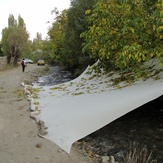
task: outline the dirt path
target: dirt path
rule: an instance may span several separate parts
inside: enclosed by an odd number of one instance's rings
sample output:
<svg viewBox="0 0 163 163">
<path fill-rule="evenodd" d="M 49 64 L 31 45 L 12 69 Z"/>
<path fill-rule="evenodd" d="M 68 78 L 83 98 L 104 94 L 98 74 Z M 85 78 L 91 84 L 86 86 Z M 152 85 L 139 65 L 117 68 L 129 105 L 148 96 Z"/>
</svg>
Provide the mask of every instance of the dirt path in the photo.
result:
<svg viewBox="0 0 163 163">
<path fill-rule="evenodd" d="M 31 64 L 26 69 L 24 73 L 21 71 L 21 67 L 15 68 L 11 70 L 4 71 L 0 71 L 0 163 L 92 163 L 92 161 L 86 158 L 72 148 L 70 155 L 68 155 L 63 151 L 56 145 L 48 140 L 38 137 L 37 133 L 38 127 L 35 121 L 30 118 L 29 102 L 25 99 L 21 100 L 17 97 L 15 91 L 18 90 L 24 90 L 20 83 L 26 80 L 31 80 L 31 76 L 40 70 L 43 70 L 43 67 L 39 67 Z"/>
</svg>

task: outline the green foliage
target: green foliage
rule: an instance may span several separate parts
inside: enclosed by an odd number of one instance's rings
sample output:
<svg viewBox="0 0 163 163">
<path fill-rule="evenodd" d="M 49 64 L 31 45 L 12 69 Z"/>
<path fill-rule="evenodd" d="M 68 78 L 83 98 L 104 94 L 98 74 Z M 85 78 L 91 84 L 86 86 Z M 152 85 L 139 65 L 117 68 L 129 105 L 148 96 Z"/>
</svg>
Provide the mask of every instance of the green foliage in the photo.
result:
<svg viewBox="0 0 163 163">
<path fill-rule="evenodd" d="M 67 19 L 67 10 L 62 11 L 61 15 L 59 12 L 56 8 L 53 10 L 53 14 L 54 12 L 56 17 L 55 19 L 55 23 L 54 21 L 53 24 L 51 28 L 48 33 L 49 37 L 50 35 L 50 40 L 47 42 L 46 43 L 44 49 L 45 50 L 49 52 L 49 55 L 47 56 L 51 62 L 56 62 L 60 64 L 64 64 L 63 63 L 65 59 L 63 55 L 64 43 L 65 30 L 65 26 Z"/>
<path fill-rule="evenodd" d="M 62 90 L 62 87 L 61 86 L 58 86 L 50 88 L 50 90 Z"/>
<path fill-rule="evenodd" d="M 75 96 L 84 94 L 84 92 L 77 92 L 73 94 L 75 95 Z"/>
<path fill-rule="evenodd" d="M 24 21 L 19 15 L 18 20 L 18 24 L 16 20 L 15 20 L 13 15 L 10 15 L 8 19 L 8 28 L 3 29 L 2 34 L 2 48 L 4 52 L 5 55 L 7 55 L 8 63 L 17 64 L 17 62 L 19 58 L 22 54 L 26 52 L 28 45 L 27 47 L 28 37 L 29 37 L 27 31 L 26 33 L 26 28 L 24 22 Z"/>
<path fill-rule="evenodd" d="M 154 57 L 158 57 L 159 58 L 163 56 L 163 45 L 162 47 L 163 39 L 163 5 L 161 1 L 153 0 L 155 1 L 135 0 L 137 1 L 127 0 L 109 0 L 109 4 L 107 0 L 100 0 L 92 11 L 88 10 L 87 9 L 86 14 L 89 14 L 88 21 L 90 25 L 88 30 L 82 33 L 81 36 L 85 41 L 83 45 L 83 53 L 89 53 L 90 57 L 100 60 L 103 64 L 105 68 L 111 67 L 123 69 L 137 65 Z"/>
<path fill-rule="evenodd" d="M 67 22 L 65 32 L 65 41 L 64 39 L 65 48 L 64 55 L 66 56 L 65 65 L 66 63 L 67 67 L 74 68 L 80 67 L 81 65 L 85 67 L 90 63 L 90 59 L 87 53 L 83 54 L 82 51 L 82 46 L 83 40 L 84 39 L 80 38 L 80 34 L 86 30 L 87 30 L 88 26 L 88 25 L 85 13 L 87 10 L 91 10 L 93 7 L 93 5 L 98 1 L 96 0 L 91 0 L 87 1 L 83 0 L 72 0 L 71 3 L 71 7 L 68 11 L 67 16 Z"/>
<path fill-rule="evenodd" d="M 98 1 L 96 0 L 87 1 L 81 0 L 72 0 L 71 2 L 71 6 L 68 10 L 64 10 L 60 13 L 56 8 L 51 13 L 55 14 L 55 18 L 51 28 L 49 30 L 48 34 L 50 38 L 50 39 L 45 40 L 43 44 L 43 51 L 46 52 L 46 56 L 45 56 L 47 61 L 53 63 L 58 63 L 66 68 L 67 68 L 73 71 L 75 68 L 76 72 L 73 73 L 79 75 L 87 66 L 90 62 L 90 58 L 87 54 L 83 54 L 82 51 L 82 46 L 83 40 L 84 39 L 80 38 L 80 34 L 85 31 L 88 27 L 87 18 L 86 20 L 87 15 L 85 15 L 86 10 L 92 9 L 94 4 Z"/>
<path fill-rule="evenodd" d="M 37 102 L 34 102 L 34 105 L 39 105 L 41 103 Z"/>
</svg>

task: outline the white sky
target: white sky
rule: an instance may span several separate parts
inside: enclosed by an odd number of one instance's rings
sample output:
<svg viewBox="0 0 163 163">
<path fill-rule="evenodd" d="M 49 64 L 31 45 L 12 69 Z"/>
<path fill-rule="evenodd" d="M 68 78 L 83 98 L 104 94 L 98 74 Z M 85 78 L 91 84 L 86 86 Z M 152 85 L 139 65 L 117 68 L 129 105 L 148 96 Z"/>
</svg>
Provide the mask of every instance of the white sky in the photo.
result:
<svg viewBox="0 0 163 163">
<path fill-rule="evenodd" d="M 30 34 L 30 39 L 32 39 L 36 37 L 36 33 L 38 32 L 42 34 L 42 38 L 44 39 L 47 35 L 48 27 L 52 24 L 48 23 L 45 23 L 48 21 L 53 22 L 51 21 L 55 18 L 55 14 L 51 15 L 51 12 L 56 6 L 60 12 L 61 11 L 70 7 L 70 0 L 0 0 L 0 40 L 2 36 L 1 35 L 2 29 L 3 29 L 8 26 L 8 20 L 9 14 L 15 15 L 14 16 L 14 17 L 17 21 L 19 15 L 23 18 L 26 25 L 27 30 Z"/>
</svg>

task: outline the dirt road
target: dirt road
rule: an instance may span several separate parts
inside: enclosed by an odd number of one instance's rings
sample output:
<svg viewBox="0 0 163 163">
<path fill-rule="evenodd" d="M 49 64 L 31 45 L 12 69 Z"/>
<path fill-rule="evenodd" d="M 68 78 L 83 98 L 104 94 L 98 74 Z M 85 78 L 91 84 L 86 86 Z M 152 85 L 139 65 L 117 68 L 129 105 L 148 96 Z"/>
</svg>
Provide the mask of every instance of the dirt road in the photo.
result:
<svg viewBox="0 0 163 163">
<path fill-rule="evenodd" d="M 17 94 L 23 90 L 21 83 L 26 80 L 32 80 L 32 75 L 37 74 L 38 71 L 42 71 L 44 67 L 39 67 L 34 64 L 29 64 L 24 73 L 21 70 L 20 66 L 11 70 L 4 71 L 0 71 L 0 163 L 93 163 L 90 159 L 85 157 L 79 153 L 73 148 L 69 156 L 56 145 L 48 140 L 40 138 L 37 134 L 38 128 L 37 124 L 34 120 L 30 118 L 29 102 L 23 96 L 18 98 Z"/>
</svg>

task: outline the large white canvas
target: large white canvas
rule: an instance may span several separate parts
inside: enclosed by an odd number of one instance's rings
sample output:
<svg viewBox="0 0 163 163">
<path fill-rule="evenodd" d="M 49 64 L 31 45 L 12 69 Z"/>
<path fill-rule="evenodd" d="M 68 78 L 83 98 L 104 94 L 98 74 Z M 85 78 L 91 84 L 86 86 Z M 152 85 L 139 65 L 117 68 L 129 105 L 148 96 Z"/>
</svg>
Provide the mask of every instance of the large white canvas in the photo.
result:
<svg viewBox="0 0 163 163">
<path fill-rule="evenodd" d="M 154 69 L 160 70 L 159 77 L 157 80 L 150 78 L 144 81 L 140 79 L 132 84 L 124 86 L 124 83 L 121 83 L 117 86 L 113 86 L 110 79 L 118 76 L 120 72 L 112 72 L 115 74 L 111 76 L 107 74 L 92 76 L 95 74 L 88 74 L 90 67 L 87 68 L 85 72 L 75 80 L 65 83 L 49 87 L 49 86 L 41 87 L 42 92 L 39 92 L 39 98 L 34 101 L 39 102 L 39 109 L 41 111 L 37 118 L 42 120 L 48 128 L 48 134 L 43 137 L 50 140 L 55 143 L 62 148 L 65 152 L 70 153 L 71 147 L 74 142 L 82 138 L 103 127 L 118 118 L 131 111 L 148 102 L 157 98 L 163 94 L 163 74 L 162 70 L 163 66 L 156 61 Z M 36 84 L 34 87 L 39 88 Z"/>
</svg>

